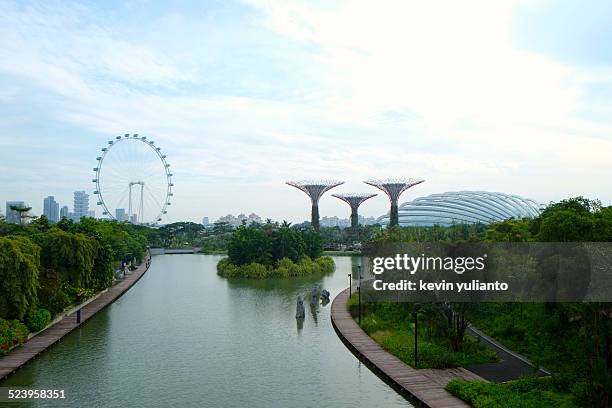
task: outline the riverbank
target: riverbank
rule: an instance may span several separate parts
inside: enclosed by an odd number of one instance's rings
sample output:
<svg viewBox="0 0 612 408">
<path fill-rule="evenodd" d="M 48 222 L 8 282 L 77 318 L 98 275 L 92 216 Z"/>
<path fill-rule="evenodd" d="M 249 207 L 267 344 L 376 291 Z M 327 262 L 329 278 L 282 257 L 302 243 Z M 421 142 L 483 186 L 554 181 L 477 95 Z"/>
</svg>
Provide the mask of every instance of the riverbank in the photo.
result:
<svg viewBox="0 0 612 408">
<path fill-rule="evenodd" d="M 77 316 L 78 310 L 75 310 L 44 330 L 35 335 L 22 345 L 5 356 L 0 357 L 0 380 L 4 379 L 10 375 L 51 346 L 78 327 L 101 310 L 112 303 L 134 285 L 146 272 L 150 265 L 151 256 L 148 254 L 140 265 L 129 275 L 102 293 L 93 300 L 89 301 L 79 309 L 81 313 L 80 322 L 77 324 Z"/>
<path fill-rule="evenodd" d="M 443 369 L 414 369 L 386 351 L 362 330 L 354 320 L 347 309 L 348 293 L 348 288 L 337 295 L 333 301 L 331 311 L 332 324 L 336 332 L 346 346 L 375 373 L 408 399 L 415 400 L 421 404 L 431 408 L 444 407 L 470 407 L 466 403 L 449 393 L 443 388 L 453 379 L 476 380 L 487 381 L 477 375 L 463 368 Z"/>
</svg>

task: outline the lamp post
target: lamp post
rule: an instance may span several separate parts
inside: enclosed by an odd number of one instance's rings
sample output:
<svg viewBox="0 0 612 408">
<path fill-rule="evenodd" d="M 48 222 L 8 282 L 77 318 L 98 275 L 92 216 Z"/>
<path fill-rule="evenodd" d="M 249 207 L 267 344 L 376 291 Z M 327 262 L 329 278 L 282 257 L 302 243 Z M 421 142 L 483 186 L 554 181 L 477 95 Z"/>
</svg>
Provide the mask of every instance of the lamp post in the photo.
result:
<svg viewBox="0 0 612 408">
<path fill-rule="evenodd" d="M 351 296 L 352 283 L 351 278 L 352 277 L 351 273 L 348 273 L 349 287 L 349 299 Z"/>
<path fill-rule="evenodd" d="M 414 305 L 413 313 L 414 325 L 414 358 L 415 368 L 418 368 L 418 317 L 416 305 Z"/>
<path fill-rule="evenodd" d="M 361 283 L 362 278 L 361 271 L 361 265 L 357 265 L 359 279 L 358 294 L 358 320 L 359 326 L 361 323 Z"/>
<path fill-rule="evenodd" d="M 361 322 L 361 295 L 360 284 L 357 288 L 358 294 L 358 323 L 360 326 Z"/>
</svg>

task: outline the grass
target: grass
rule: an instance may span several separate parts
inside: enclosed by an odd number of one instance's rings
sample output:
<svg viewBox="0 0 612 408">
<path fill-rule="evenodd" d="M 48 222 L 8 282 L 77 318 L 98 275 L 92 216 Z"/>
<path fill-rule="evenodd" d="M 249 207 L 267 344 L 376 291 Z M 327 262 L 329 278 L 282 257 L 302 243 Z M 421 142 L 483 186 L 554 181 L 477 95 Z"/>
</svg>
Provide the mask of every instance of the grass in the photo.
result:
<svg viewBox="0 0 612 408">
<path fill-rule="evenodd" d="M 375 307 L 371 305 L 366 306 L 362 305 L 362 313 L 361 328 L 386 350 L 410 366 L 415 367 L 414 350 L 414 326 L 412 319 L 408 313 L 402 313 L 400 305 L 392 304 Z M 433 336 L 429 330 L 423 325 L 419 324 L 418 339 L 418 368 L 447 368 L 492 362 L 496 360 L 495 352 L 478 343 L 475 339 L 466 336 L 461 351 L 451 351 L 448 343 L 445 339 Z M 357 296 L 353 294 L 346 305 L 354 317 L 357 313 L 358 303 Z"/>
<path fill-rule="evenodd" d="M 547 408 L 551 407 L 562 408 L 577 408 L 573 401 L 572 395 L 567 393 L 559 392 L 555 387 L 552 380 L 547 378 L 539 378 L 528 377 L 502 384 L 477 381 L 451 380 L 444 389 L 476 408 Z"/>
</svg>

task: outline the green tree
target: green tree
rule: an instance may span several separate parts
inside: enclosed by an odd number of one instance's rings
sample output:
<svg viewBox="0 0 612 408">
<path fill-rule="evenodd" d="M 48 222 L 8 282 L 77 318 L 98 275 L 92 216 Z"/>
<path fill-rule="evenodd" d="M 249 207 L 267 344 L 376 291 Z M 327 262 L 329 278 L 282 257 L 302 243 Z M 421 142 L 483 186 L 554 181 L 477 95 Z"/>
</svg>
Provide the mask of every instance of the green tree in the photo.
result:
<svg viewBox="0 0 612 408">
<path fill-rule="evenodd" d="M 231 262 L 235 265 L 243 265 L 255 262 L 264 265 L 269 265 L 272 263 L 271 244 L 270 240 L 263 230 L 256 226 L 249 226 L 241 225 L 234 233 L 228 245 L 228 256 Z"/>
<path fill-rule="evenodd" d="M 323 241 L 320 235 L 314 228 L 310 227 L 310 228 L 302 233 L 305 244 L 305 248 L 306 254 L 313 260 L 321 256 L 323 251 Z"/>
<path fill-rule="evenodd" d="M 271 249 L 272 261 L 276 262 L 284 258 L 288 258 L 295 262 L 297 262 L 305 252 L 306 248 L 306 244 L 299 230 L 291 228 L 289 224 L 284 223 L 281 227 L 271 232 Z"/>
<path fill-rule="evenodd" d="M 41 257 L 41 262 L 44 267 L 58 271 L 65 281 L 76 287 L 87 287 L 91 282 L 91 277 L 97 250 L 94 240 L 81 233 L 75 234 L 58 229 L 54 229 L 45 236 L 42 248 Z"/>
<path fill-rule="evenodd" d="M 15 237 L 0 237 L 0 317 L 7 319 L 22 319 L 28 310 L 34 308 L 36 304 L 40 263 L 40 248 L 26 237 L 17 236 Z"/>
<path fill-rule="evenodd" d="M 512 219 L 501 222 L 492 224 L 486 232 L 486 240 L 493 242 L 525 242 L 533 239 L 531 231 L 532 220 L 526 219 Z"/>
</svg>

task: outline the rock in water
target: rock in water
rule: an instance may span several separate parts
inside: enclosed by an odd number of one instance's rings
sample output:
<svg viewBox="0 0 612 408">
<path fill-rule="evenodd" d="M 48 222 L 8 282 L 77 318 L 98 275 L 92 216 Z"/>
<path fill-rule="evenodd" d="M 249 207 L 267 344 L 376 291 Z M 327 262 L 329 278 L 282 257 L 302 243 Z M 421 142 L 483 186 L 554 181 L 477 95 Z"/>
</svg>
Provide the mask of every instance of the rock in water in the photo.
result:
<svg viewBox="0 0 612 408">
<path fill-rule="evenodd" d="M 302 298 L 300 297 L 302 296 L 298 296 L 296 310 L 296 319 L 301 319 L 305 318 L 305 310 Z"/>
<path fill-rule="evenodd" d="M 330 292 L 324 289 L 321 291 L 321 295 L 320 297 L 323 302 L 328 302 L 330 298 Z"/>
<path fill-rule="evenodd" d="M 319 291 L 317 287 L 316 286 L 312 288 L 310 294 L 310 303 L 314 305 L 314 304 L 318 304 L 319 295 Z"/>
</svg>

